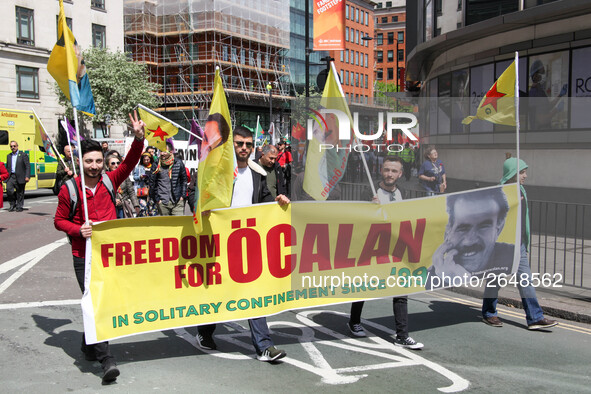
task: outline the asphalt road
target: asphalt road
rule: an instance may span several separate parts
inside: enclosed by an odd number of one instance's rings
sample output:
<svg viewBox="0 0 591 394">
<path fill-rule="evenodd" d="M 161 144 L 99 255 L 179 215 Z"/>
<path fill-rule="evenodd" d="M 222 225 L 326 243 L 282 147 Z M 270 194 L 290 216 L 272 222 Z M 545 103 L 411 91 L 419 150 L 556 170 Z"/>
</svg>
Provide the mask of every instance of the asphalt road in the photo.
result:
<svg viewBox="0 0 591 394">
<path fill-rule="evenodd" d="M 349 308 L 347 304 L 314 309 L 285 312 L 268 319 L 277 346 L 286 350 L 289 356 L 275 364 L 263 363 L 256 360 L 245 320 L 221 325 L 215 333 L 219 351 L 204 351 L 195 346 L 196 327 L 140 335 L 114 341 L 111 348 L 119 363 L 121 375 L 114 384 L 102 387 L 100 364 L 83 360 L 79 349 L 82 330 L 82 319 L 79 303 L 80 293 L 73 272 L 69 245 L 52 224 L 57 198 L 45 192 L 37 192 L 33 198 L 27 198 L 24 213 L 10 213 L 0 209 L 0 349 L 2 356 L 0 379 L 2 392 L 95 392 L 101 390 L 132 392 L 160 391 L 173 392 L 408 392 L 590 392 L 589 359 L 591 352 L 591 326 L 561 320 L 559 326 L 545 332 L 530 332 L 526 328 L 522 310 L 500 307 L 500 317 L 506 322 L 503 328 L 488 327 L 479 320 L 480 300 L 443 291 L 425 293 L 410 297 L 409 312 L 411 335 L 426 346 L 422 351 L 412 351 L 393 346 L 391 300 L 377 300 L 366 303 L 363 316 L 368 338 L 352 339 L 345 325 Z"/>
</svg>

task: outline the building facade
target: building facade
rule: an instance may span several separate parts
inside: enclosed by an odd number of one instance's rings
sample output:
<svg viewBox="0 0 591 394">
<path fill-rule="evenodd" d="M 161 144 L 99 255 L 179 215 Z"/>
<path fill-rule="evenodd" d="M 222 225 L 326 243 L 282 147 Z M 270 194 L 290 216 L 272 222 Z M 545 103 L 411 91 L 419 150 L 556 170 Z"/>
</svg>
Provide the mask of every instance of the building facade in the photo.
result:
<svg viewBox="0 0 591 394">
<path fill-rule="evenodd" d="M 334 60 L 336 68 L 340 74 L 343 90 L 348 101 L 353 104 L 368 104 L 373 95 L 375 61 L 374 56 L 374 48 L 370 41 L 363 37 L 373 37 L 374 31 L 374 21 L 373 14 L 375 2 L 367 0 L 347 0 L 345 4 L 345 51 L 330 51 L 330 55 Z"/>
<path fill-rule="evenodd" d="M 389 85 L 394 85 L 395 91 L 405 91 L 405 69 L 406 53 L 405 49 L 406 45 L 406 0 L 398 0 L 396 1 L 381 1 L 376 5 L 375 12 L 375 29 L 374 42 L 376 50 L 376 81 Z"/>
<path fill-rule="evenodd" d="M 269 106 L 273 107 L 273 120 L 279 129 L 288 127 L 287 116 L 284 110 L 290 99 L 289 65 L 287 61 L 287 52 L 289 48 L 289 3 L 269 0 L 255 2 L 222 0 L 125 0 L 125 47 L 135 61 L 147 64 L 151 81 L 162 85 L 158 95 L 162 103 L 158 110 L 182 125 L 188 125 L 188 120 L 194 118 L 205 120 L 213 93 L 213 83 L 216 67 L 220 68 L 234 124 L 243 124 L 254 128 L 259 115 L 264 129 L 269 127 Z M 266 88 L 270 82 L 271 92 Z"/>
<path fill-rule="evenodd" d="M 591 2 L 575 0 L 547 1 L 511 1 L 503 0 L 480 2 L 471 0 L 445 1 L 420 0 L 408 4 L 408 29 L 413 29 L 407 64 L 407 80 L 421 82 L 420 96 L 424 98 L 420 113 L 421 144 L 435 144 L 448 173 L 449 184 L 469 188 L 495 183 L 501 178 L 501 164 L 507 154 L 516 155 L 516 127 L 497 125 L 479 120 L 465 126 L 460 122 L 466 115 L 475 114 L 481 99 L 514 58 L 515 52 L 519 52 L 520 122 L 520 155 L 530 166 L 528 182 L 533 199 L 556 201 L 587 202 L 590 197 L 591 174 L 586 167 L 591 158 L 591 120 L 588 109 L 590 91 L 587 81 L 591 80 L 588 63 L 591 58 Z"/>
<path fill-rule="evenodd" d="M 52 49 L 57 40 L 57 20 L 59 12 L 59 1 L 17 0 L 3 0 L 0 4 L 0 12 L 4 17 L 4 23 L 0 25 L 0 108 L 27 110 L 33 108 L 40 117 L 50 136 L 56 136 L 58 129 L 58 119 L 66 112 L 59 106 L 54 89 L 54 80 L 47 71 L 47 62 Z M 70 1 L 64 0 L 64 10 L 67 20 L 79 44 L 84 50 L 92 45 L 106 47 L 112 50 L 123 50 L 123 0 L 80 0 Z"/>
</svg>

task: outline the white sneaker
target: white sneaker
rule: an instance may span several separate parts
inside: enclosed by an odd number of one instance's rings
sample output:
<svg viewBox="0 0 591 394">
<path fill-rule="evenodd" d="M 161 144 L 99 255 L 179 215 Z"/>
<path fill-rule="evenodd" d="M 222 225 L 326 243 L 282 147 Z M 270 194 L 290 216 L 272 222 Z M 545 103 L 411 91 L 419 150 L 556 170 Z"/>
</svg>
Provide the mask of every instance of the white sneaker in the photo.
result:
<svg viewBox="0 0 591 394">
<path fill-rule="evenodd" d="M 395 345 L 398 346 L 408 348 L 413 350 L 417 350 L 422 348 L 425 346 L 421 343 L 416 341 L 410 337 L 405 338 L 401 338 L 397 337 L 396 339 L 395 337 Z"/>
</svg>

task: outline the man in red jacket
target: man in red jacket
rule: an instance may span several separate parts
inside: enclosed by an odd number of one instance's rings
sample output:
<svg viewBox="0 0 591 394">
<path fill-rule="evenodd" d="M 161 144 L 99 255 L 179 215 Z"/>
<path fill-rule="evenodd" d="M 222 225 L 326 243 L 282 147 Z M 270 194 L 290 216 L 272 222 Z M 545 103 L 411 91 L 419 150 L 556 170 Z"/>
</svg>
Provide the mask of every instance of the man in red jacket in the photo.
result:
<svg viewBox="0 0 591 394">
<path fill-rule="evenodd" d="M 75 178 L 79 196 L 74 217 L 70 220 L 70 212 L 72 202 L 66 185 L 62 186 L 58 196 L 58 205 L 55 216 L 54 223 L 56 229 L 63 231 L 69 235 L 71 239 L 74 268 L 81 291 L 84 292 L 85 261 L 86 239 L 92 235 L 92 222 L 117 219 L 115 207 L 109 191 L 103 182 L 102 176 L 103 164 L 103 154 L 101 146 L 96 140 L 83 140 L 81 144 L 82 161 L 88 212 L 88 223 L 85 222 L 81 183 L 81 177 Z M 129 175 L 138 163 L 144 146 L 144 122 L 138 119 L 135 112 L 133 117 L 129 116 L 136 136 L 125 159 L 117 169 L 107 173 L 113 186 L 113 190 L 117 190 L 119 186 Z M 108 341 L 87 346 L 83 335 L 81 349 L 88 361 L 98 360 L 102 364 L 104 382 L 114 381 L 120 373 L 114 359 L 109 350 Z"/>
</svg>

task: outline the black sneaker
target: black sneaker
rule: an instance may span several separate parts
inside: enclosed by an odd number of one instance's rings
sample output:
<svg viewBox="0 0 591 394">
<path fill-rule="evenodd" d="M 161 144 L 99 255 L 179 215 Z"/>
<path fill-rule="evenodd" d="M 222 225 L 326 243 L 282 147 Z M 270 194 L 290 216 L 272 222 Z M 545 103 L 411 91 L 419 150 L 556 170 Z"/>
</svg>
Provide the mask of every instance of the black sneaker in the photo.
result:
<svg viewBox="0 0 591 394">
<path fill-rule="evenodd" d="M 278 349 L 274 346 L 270 346 L 260 354 L 257 353 L 257 359 L 260 361 L 264 361 L 269 362 L 278 360 L 286 356 L 286 352 L 283 350 Z"/>
<path fill-rule="evenodd" d="M 201 348 L 211 350 L 216 350 L 217 348 L 216 344 L 214 341 L 212 336 L 207 336 L 207 337 L 200 334 L 197 334 L 196 338 L 198 343 Z"/>
<path fill-rule="evenodd" d="M 535 322 L 528 326 L 528 330 L 534 330 L 545 329 L 558 325 L 557 321 L 545 318 L 544 318 L 540 320 L 536 322 Z"/>
<path fill-rule="evenodd" d="M 421 343 L 416 341 L 410 337 L 403 338 L 397 337 L 396 337 L 394 342 L 395 342 L 396 347 L 397 346 L 408 348 L 413 350 L 417 350 L 422 348 L 425 346 Z"/>
<path fill-rule="evenodd" d="M 103 382 L 111 382 L 115 380 L 120 374 L 120 372 L 113 358 L 111 357 L 110 357 L 102 361 L 102 368 L 104 372 L 102 378 Z"/>
<path fill-rule="evenodd" d="M 366 334 L 361 324 L 352 324 L 349 322 L 348 321 L 347 326 L 352 334 L 357 337 L 366 337 Z"/>
</svg>

